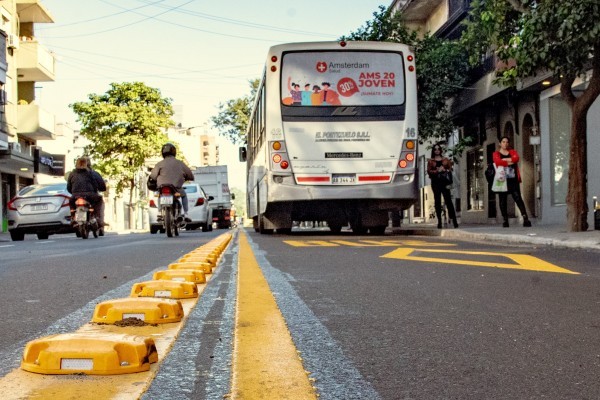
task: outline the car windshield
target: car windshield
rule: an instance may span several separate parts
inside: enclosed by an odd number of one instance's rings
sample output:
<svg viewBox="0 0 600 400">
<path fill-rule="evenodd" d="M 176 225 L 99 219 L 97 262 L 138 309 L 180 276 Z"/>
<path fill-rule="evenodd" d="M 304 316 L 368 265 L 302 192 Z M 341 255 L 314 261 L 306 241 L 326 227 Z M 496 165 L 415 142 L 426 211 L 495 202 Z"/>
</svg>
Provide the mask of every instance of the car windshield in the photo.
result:
<svg viewBox="0 0 600 400">
<path fill-rule="evenodd" d="M 24 188 L 19 192 L 19 196 L 25 196 L 23 195 L 31 196 L 50 195 L 63 194 L 67 194 L 66 187 L 66 183 L 57 183 L 59 184 L 41 185 L 34 185 Z"/>
</svg>

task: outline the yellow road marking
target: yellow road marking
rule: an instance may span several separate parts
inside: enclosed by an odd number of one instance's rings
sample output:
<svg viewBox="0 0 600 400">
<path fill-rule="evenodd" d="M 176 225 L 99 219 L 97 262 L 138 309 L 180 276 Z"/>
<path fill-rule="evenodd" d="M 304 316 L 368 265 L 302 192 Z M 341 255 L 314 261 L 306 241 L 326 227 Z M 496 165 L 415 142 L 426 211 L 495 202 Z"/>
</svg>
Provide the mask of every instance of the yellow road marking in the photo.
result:
<svg viewBox="0 0 600 400">
<path fill-rule="evenodd" d="M 286 243 L 292 246 L 297 247 L 337 247 L 340 245 L 326 241 L 312 240 L 301 241 L 293 240 L 287 240 L 283 242 Z"/>
<path fill-rule="evenodd" d="M 351 241 L 341 240 L 333 240 L 329 241 L 321 240 L 285 240 L 284 243 L 294 247 L 336 247 L 340 246 L 359 247 L 396 247 L 405 245 L 412 246 L 443 247 L 456 246 L 456 244 L 429 242 L 418 240 L 382 240 L 384 241 L 366 240 Z"/>
<path fill-rule="evenodd" d="M 233 364 L 232 397 L 238 399 L 316 399 L 315 391 L 302 364 L 280 311 L 248 243 L 245 233 L 240 233 L 239 245 L 238 289 Z"/>
<path fill-rule="evenodd" d="M 475 251 L 462 251 L 450 250 L 428 249 L 400 248 L 380 257 L 439 263 L 467 265 L 486 267 L 516 269 L 571 274 L 579 274 L 577 273 L 560 267 L 535 257 L 528 255 L 516 254 L 498 253 Z M 515 263 L 505 263 L 450 259 L 446 258 L 413 256 L 411 254 L 416 251 L 421 252 L 448 254 L 458 254 L 505 257 L 513 261 Z"/>
</svg>

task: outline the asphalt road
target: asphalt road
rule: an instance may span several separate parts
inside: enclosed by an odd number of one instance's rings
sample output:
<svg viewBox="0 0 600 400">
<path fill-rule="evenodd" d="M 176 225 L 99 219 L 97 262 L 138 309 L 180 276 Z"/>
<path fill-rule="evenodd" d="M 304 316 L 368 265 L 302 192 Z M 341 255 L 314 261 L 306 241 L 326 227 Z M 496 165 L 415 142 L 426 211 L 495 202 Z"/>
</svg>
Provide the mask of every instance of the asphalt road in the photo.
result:
<svg viewBox="0 0 600 400">
<path fill-rule="evenodd" d="M 600 371 L 600 269 L 597 262 L 598 253 L 560 249 L 494 246 L 421 237 L 419 244 L 409 237 L 384 237 L 390 243 L 376 243 L 382 238 L 321 235 L 263 236 L 251 233 L 256 248 L 264 252 L 263 267 L 308 370 L 322 392 L 321 398 L 371 398 L 370 387 L 383 399 L 540 399 L 593 399 L 600 393 L 598 378 Z M 578 274 L 532 271 L 521 269 L 533 265 L 531 260 L 520 266 L 504 257 L 508 254 L 529 255 Z M 346 382 L 362 382 L 350 392 L 338 392 L 341 371 L 333 369 L 340 365 L 356 369 Z M 381 258 L 396 249 L 406 247 L 423 250 L 412 253 L 415 259 Z M 515 264 L 515 268 L 495 268 L 490 266 L 503 263 Z M 447 249 L 458 253 L 430 253 L 425 250 Z M 489 262 L 489 266 L 473 265 L 478 262 Z M 296 312 L 305 306 L 306 314 Z M 472 254 L 481 251 L 494 254 Z"/>
<path fill-rule="evenodd" d="M 427 237 L 333 235 L 318 231 L 294 232 L 290 235 L 260 235 L 246 229 L 252 249 L 280 309 L 304 365 L 321 399 L 596 399 L 600 390 L 600 272 L 598 252 L 527 246 L 504 246 Z M 88 322 L 95 303 L 104 299 L 128 296 L 132 283 L 151 278 L 151 273 L 221 233 L 193 231 L 171 240 L 162 235 L 135 234 L 84 240 L 58 235 L 47 241 L 28 240 L 0 248 L 0 297 L 4 319 L 0 327 L 0 377 L 17 366 L 24 344 L 42 334 L 68 332 Z M 236 237 L 221 261 L 222 265 L 209 283 L 144 399 L 169 398 L 218 399 L 230 393 L 232 341 L 234 336 L 238 245 Z"/>
</svg>

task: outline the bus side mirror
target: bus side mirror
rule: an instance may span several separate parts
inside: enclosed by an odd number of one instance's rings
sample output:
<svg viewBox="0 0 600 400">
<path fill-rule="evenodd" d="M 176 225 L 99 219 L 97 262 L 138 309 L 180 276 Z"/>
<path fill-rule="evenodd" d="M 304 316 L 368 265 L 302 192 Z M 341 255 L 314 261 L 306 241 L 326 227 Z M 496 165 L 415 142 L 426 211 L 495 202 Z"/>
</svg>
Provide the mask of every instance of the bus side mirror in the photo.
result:
<svg viewBox="0 0 600 400">
<path fill-rule="evenodd" d="M 240 147 L 239 150 L 239 158 L 240 162 L 245 162 L 247 159 L 247 152 L 246 147 Z"/>
</svg>

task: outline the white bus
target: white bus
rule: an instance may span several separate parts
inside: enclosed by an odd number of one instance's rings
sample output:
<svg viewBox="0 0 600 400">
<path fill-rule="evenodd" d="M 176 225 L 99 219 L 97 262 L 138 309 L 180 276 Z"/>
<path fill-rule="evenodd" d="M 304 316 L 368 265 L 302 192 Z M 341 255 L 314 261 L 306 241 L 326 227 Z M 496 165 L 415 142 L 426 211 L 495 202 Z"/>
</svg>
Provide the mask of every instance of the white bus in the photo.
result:
<svg viewBox="0 0 600 400">
<path fill-rule="evenodd" d="M 247 162 L 247 215 L 253 219 L 255 231 L 263 233 L 289 233 L 294 221 L 325 221 L 334 233 L 349 224 L 354 233 L 382 234 L 387 226 L 390 212 L 399 212 L 410 207 L 418 198 L 416 166 L 418 133 L 417 128 L 417 97 L 415 58 L 411 48 L 402 43 L 363 42 L 321 42 L 284 44 L 271 47 L 253 107 L 248 129 L 246 147 L 240 148 L 240 159 Z"/>
</svg>

